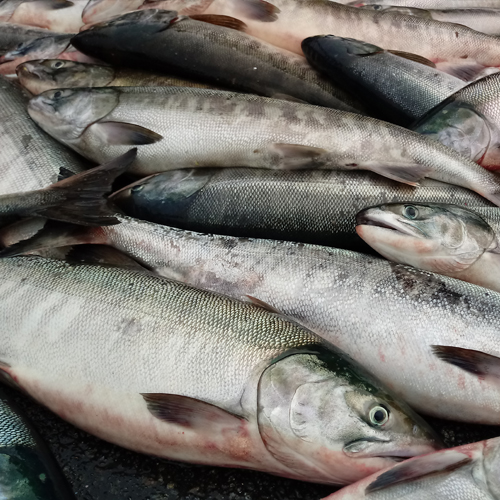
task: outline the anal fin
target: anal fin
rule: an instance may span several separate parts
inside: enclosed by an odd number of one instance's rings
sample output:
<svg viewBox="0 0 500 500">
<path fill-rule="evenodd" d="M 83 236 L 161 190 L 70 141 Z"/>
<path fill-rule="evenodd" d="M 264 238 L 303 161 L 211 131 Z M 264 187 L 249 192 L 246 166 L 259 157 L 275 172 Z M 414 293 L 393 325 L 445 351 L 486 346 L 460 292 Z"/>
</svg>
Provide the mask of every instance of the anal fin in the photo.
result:
<svg viewBox="0 0 500 500">
<path fill-rule="evenodd" d="M 384 489 L 394 485 L 420 479 L 426 476 L 450 472 L 470 463 L 473 460 L 467 455 L 455 450 L 446 450 L 441 452 L 414 458 L 397 465 L 386 472 L 378 476 L 376 480 L 368 485 L 365 492 L 370 493 Z"/>
<path fill-rule="evenodd" d="M 420 164 L 411 164 L 409 165 L 384 165 L 368 166 L 364 169 L 373 171 L 378 174 L 393 180 L 413 186 L 417 185 L 419 181 L 426 177 L 433 171 L 432 167 L 427 166 Z"/>
<path fill-rule="evenodd" d="M 450 346 L 443 346 L 433 345 L 431 347 L 434 354 L 443 361 L 458 367 L 470 373 L 475 374 L 481 377 L 491 376 L 500 379 L 500 358 L 480 351 Z"/>
<path fill-rule="evenodd" d="M 282 164 L 284 169 L 301 169 L 314 166 L 314 163 L 322 156 L 328 154 L 328 151 L 322 148 L 307 146 L 298 144 L 276 143 L 270 147 L 271 152 L 279 154 L 282 159 Z"/>
<path fill-rule="evenodd" d="M 436 68 L 436 64 L 428 59 L 416 54 L 400 51 L 392 50 L 388 50 L 389 53 L 393 54 L 408 60 L 422 64 L 429 67 Z"/>
</svg>

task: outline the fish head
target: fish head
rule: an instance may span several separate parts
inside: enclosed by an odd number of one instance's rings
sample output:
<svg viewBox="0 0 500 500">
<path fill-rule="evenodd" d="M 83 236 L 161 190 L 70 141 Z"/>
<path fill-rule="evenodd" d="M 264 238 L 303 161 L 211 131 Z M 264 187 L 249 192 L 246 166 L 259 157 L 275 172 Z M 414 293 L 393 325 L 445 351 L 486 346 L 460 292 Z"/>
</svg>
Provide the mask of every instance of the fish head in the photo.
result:
<svg viewBox="0 0 500 500">
<path fill-rule="evenodd" d="M 10 61 L 25 57 L 29 57 L 33 59 L 51 57 L 56 57 L 67 49 L 70 44 L 71 35 L 54 35 L 52 36 L 46 36 L 32 40 L 20 43 L 16 47 L 5 54 L 2 59 L 4 61 Z"/>
<path fill-rule="evenodd" d="M 104 21 L 128 11 L 138 9 L 144 2 L 144 0 L 89 0 L 82 13 L 82 21 L 86 24 L 91 24 Z"/>
<path fill-rule="evenodd" d="M 392 465 L 401 459 L 432 451 L 440 447 L 439 440 L 428 425 L 408 407 L 387 392 L 366 372 L 343 353 L 332 347 L 319 346 L 308 352 L 295 351 L 284 354 L 267 367 L 260 378 L 258 390 L 258 425 L 263 442 L 272 456 L 284 466 L 310 481 L 340 484 L 355 481 L 373 472 Z"/>
<path fill-rule="evenodd" d="M 141 179 L 130 185 L 125 187 L 113 194 L 110 198 L 112 202 L 130 216 L 141 218 L 145 218 L 147 214 L 156 218 L 157 212 L 161 213 L 162 218 L 168 219 L 169 223 L 179 228 L 185 219 L 186 213 L 195 197 L 211 179 L 217 169 L 204 168 L 197 169 L 174 170 L 154 175 Z"/>
<path fill-rule="evenodd" d="M 360 57 L 365 57 L 384 52 L 384 49 L 372 44 L 351 38 L 346 38 L 333 35 L 317 35 L 305 39 L 302 43 L 302 49 L 308 60 L 312 63 L 321 64 L 321 61 L 332 63 L 340 66 Z"/>
<path fill-rule="evenodd" d="M 48 90 L 55 89 L 83 87 L 103 87 L 109 84 L 114 78 L 115 70 L 108 66 L 101 66 L 88 64 L 66 60 L 54 59 L 49 59 L 45 60 L 35 60 L 26 62 L 20 65 L 16 69 L 17 75 L 22 85 L 35 95 Z"/>
<path fill-rule="evenodd" d="M 356 229 L 358 235 L 378 252 L 389 260 L 434 272 L 447 274 L 464 270 L 474 263 L 484 252 L 497 246 L 495 233 L 486 221 L 473 211 L 455 205 L 434 203 L 421 204 L 413 203 L 386 204 L 365 209 L 357 214 Z"/>
<path fill-rule="evenodd" d="M 115 108 L 119 101 L 119 92 L 112 89 L 105 88 L 91 89 L 85 88 L 83 89 L 63 89 L 46 91 L 30 100 L 28 106 L 28 112 L 33 120 L 45 131 L 62 142 L 69 143 L 77 141 L 88 127 L 105 117 Z"/>
<path fill-rule="evenodd" d="M 493 125 L 483 113 L 470 104 L 451 97 L 431 110 L 412 127 L 414 131 L 427 136 L 457 151 L 464 156 L 480 164 L 492 144 L 492 138 L 495 134 Z"/>
</svg>

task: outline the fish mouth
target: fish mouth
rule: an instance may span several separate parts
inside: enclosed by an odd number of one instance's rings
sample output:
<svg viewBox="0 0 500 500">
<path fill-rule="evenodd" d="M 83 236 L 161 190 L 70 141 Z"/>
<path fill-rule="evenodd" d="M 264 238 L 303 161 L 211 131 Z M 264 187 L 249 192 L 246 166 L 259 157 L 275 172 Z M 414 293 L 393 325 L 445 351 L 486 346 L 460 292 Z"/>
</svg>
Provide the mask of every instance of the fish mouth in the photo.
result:
<svg viewBox="0 0 500 500">
<path fill-rule="evenodd" d="M 19 78 L 22 74 L 25 77 L 30 77 L 37 80 L 41 80 L 42 78 L 41 74 L 40 73 L 33 65 L 28 62 L 27 63 L 23 63 L 19 65 L 16 69 L 16 73 Z"/>
<path fill-rule="evenodd" d="M 427 237 L 423 230 L 406 220 L 401 220 L 393 214 L 385 212 L 379 208 L 368 208 L 358 213 L 356 217 L 356 227 L 361 226 L 373 226 L 399 233 L 406 236 L 425 238 Z"/>
</svg>

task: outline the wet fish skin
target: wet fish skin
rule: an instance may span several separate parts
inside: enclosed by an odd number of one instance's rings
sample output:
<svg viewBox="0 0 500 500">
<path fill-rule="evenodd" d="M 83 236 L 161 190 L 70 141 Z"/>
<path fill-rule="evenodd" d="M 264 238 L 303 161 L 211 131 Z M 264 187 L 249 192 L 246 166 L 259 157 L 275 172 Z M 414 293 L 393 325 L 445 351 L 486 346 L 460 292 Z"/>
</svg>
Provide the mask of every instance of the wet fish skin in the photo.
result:
<svg viewBox="0 0 500 500">
<path fill-rule="evenodd" d="M 419 120 L 412 128 L 416 131 L 434 139 L 458 151 L 463 155 L 477 162 L 485 168 L 491 170 L 500 170 L 500 74 L 493 74 L 472 83 L 458 91 Z"/>
<path fill-rule="evenodd" d="M 26 110 L 27 98 L 17 86 L 0 77 L 0 142 L 2 146 L 0 150 L 0 170 L 2 181 L 0 187 L 0 195 L 42 189 L 69 175 L 81 172 L 89 167 L 89 163 L 69 149 L 54 140 L 33 123 Z"/>
<path fill-rule="evenodd" d="M 42 92 L 53 89 L 84 87 L 93 87 L 150 86 L 186 86 L 200 88 L 215 88 L 215 87 L 184 79 L 143 71 L 99 65 L 56 59 L 44 59 L 25 62 L 16 68 L 16 73 L 21 84 L 35 96 Z"/>
<path fill-rule="evenodd" d="M 6 500 L 19 498 L 43 500 L 74 500 L 74 497 L 64 477 L 51 453 L 34 428 L 20 412 L 5 389 L 0 386 L 0 493 Z"/>
<path fill-rule="evenodd" d="M 392 261 L 412 266 L 459 279 L 500 292 L 500 214 L 496 208 L 476 207 L 470 209 L 442 203 L 421 204 L 409 202 L 401 204 L 387 204 L 369 208 L 360 212 L 357 217 L 357 232 L 362 239 L 383 256 Z"/>
<path fill-rule="evenodd" d="M 353 1 L 349 5 L 357 6 L 378 5 L 400 6 L 411 7 L 426 9 L 440 9 L 444 8 L 449 9 L 484 8 L 500 8 L 500 2 L 497 0 L 368 0 L 364 2 Z"/>
<path fill-rule="evenodd" d="M 370 476 L 327 497 L 323 500 L 358 500 L 369 498 L 380 500 L 398 499 L 405 500 L 431 500 L 437 498 L 444 500 L 490 500 L 499 496 L 500 486 L 498 471 L 500 464 L 500 438 L 493 439 L 465 445 L 409 460 L 397 465 L 387 471 Z"/>
<path fill-rule="evenodd" d="M 489 35 L 496 36 L 500 35 L 500 2 L 496 8 L 479 8 L 447 9 L 424 9 L 409 7 L 386 6 L 378 5 L 369 5 L 362 8 L 364 8 L 391 14 L 396 13 L 404 15 L 411 15 L 424 18 L 433 19 L 437 21 L 460 24 L 475 30 Z"/>
<path fill-rule="evenodd" d="M 277 169 L 319 168 L 352 170 L 357 169 L 371 170 L 387 177 L 412 184 L 426 176 L 472 189 L 494 203 L 500 204 L 500 179 L 434 141 L 400 127 L 368 117 L 342 111 L 256 96 L 203 89 L 157 87 L 123 88 L 117 89 L 72 89 L 45 92 L 30 100 L 28 111 L 35 122 L 54 137 L 96 162 L 101 162 L 124 153 L 129 146 L 140 144 L 138 158 L 131 169 L 132 173 L 146 175 L 174 169 L 207 166 L 244 166 Z"/>
<path fill-rule="evenodd" d="M 359 113 L 363 108 L 352 94 L 341 89 L 311 68 L 304 57 L 269 44 L 238 30 L 244 30 L 244 24 L 237 20 L 218 16 L 200 16 L 199 20 L 177 15 L 176 11 L 165 11 L 152 9 L 133 12 L 83 31 L 72 39 L 73 46 L 90 56 L 99 58 L 114 65 L 161 71 L 167 68 L 169 72 L 232 89 L 272 97 L 286 96 L 313 104 Z M 230 27 L 211 24 L 212 19 Z"/>
<path fill-rule="evenodd" d="M 324 171 L 275 171 L 260 169 L 234 168 L 219 169 L 192 169 L 171 171 L 140 180 L 114 194 L 111 199 L 119 207 L 130 216 L 161 224 L 207 233 L 247 237 L 276 239 L 318 244 L 360 251 L 370 251 L 369 247 L 355 233 L 355 217 L 357 212 L 368 206 L 405 200 L 432 202 L 444 201 L 464 206 L 490 206 L 489 202 L 471 191 L 425 178 L 414 188 L 368 172 Z"/>
<path fill-rule="evenodd" d="M 391 457 L 412 455 L 439 448 L 429 427 L 405 405 L 398 402 L 349 358 L 304 328 L 262 308 L 137 271 L 102 266 L 78 265 L 31 257 L 0 261 L 2 303 L 11 310 L 0 334 L 2 370 L 8 373 L 24 390 L 70 422 L 102 438 L 131 449 L 174 459 L 214 465 L 253 468 L 284 476 L 331 483 L 345 483 L 394 463 Z M 29 303 L 44 290 L 36 315 L 27 315 L 22 303 Z M 58 305 L 57 317 L 52 316 L 54 300 Z M 24 336 L 11 334 L 23 327 Z M 317 409 L 331 408 L 327 415 Z M 55 337 L 58 347 L 47 341 Z M 110 336 L 101 335 L 104 327 Z"/>
<path fill-rule="evenodd" d="M 36 242 L 22 244 L 12 254 L 46 247 L 89 243 L 108 244 L 125 253 L 156 273 L 202 288 L 239 298 L 249 295 L 263 301 L 338 346 L 388 385 L 403 399 L 420 412 L 441 418 L 496 425 L 500 423 L 499 381 L 488 376 L 473 374 L 438 358 L 430 346 L 439 345 L 484 352 L 493 360 L 498 360 L 498 318 L 500 307 L 500 294 L 461 281 L 389 262 L 384 259 L 348 251 L 299 243 L 202 234 L 162 226 L 118 215 L 120 224 L 99 229 L 68 229 L 62 234 L 52 228 L 47 232 L 39 231 Z M 10 234 L 10 242 L 19 241 L 15 234 Z"/>
<path fill-rule="evenodd" d="M 465 82 L 449 74 L 388 52 L 381 48 L 358 40 L 342 38 L 331 35 L 319 35 L 305 39 L 302 43 L 302 48 L 310 64 L 327 75 L 339 85 L 358 94 L 370 111 L 370 115 L 407 127 L 445 99 L 466 85 Z"/>
</svg>

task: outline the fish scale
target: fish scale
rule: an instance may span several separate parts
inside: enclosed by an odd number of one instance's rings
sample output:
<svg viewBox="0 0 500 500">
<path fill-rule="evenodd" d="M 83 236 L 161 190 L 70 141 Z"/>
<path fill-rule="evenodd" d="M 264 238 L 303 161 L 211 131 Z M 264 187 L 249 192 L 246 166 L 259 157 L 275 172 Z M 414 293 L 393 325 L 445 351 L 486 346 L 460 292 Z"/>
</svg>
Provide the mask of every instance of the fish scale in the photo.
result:
<svg viewBox="0 0 500 500">
<path fill-rule="evenodd" d="M 73 173 L 81 172 L 88 166 L 88 162 L 52 139 L 33 123 L 26 111 L 27 100 L 20 89 L 4 79 L 0 79 L 0 142 L 2 146 L 0 154 L 0 170 L 2 177 L 0 188 L 0 194 L 9 194 L 15 192 L 22 192 L 44 188 L 57 181 L 63 169 Z"/>
</svg>

